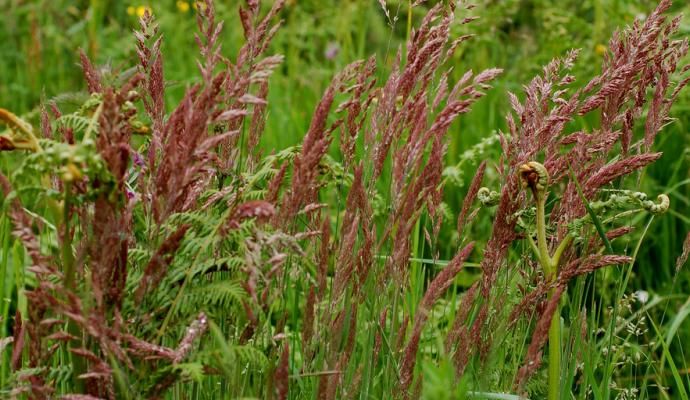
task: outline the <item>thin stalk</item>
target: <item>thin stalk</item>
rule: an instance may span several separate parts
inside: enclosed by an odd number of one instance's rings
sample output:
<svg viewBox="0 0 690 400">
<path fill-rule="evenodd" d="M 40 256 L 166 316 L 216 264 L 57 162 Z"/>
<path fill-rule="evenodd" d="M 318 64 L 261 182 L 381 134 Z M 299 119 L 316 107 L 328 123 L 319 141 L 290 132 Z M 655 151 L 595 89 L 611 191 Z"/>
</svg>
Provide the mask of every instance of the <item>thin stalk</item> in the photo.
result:
<svg viewBox="0 0 690 400">
<path fill-rule="evenodd" d="M 72 199 L 72 189 L 71 182 L 66 181 L 64 184 L 64 193 L 63 214 L 62 216 L 63 234 L 61 246 L 61 254 L 63 266 L 64 280 L 65 288 L 76 295 L 75 286 L 75 281 L 74 256 L 72 252 L 72 237 L 70 233 L 70 203 Z M 86 371 L 86 365 L 82 357 L 75 355 L 71 355 L 72 363 L 74 367 L 73 376 L 75 386 L 81 391 L 83 387 L 84 380 L 78 377 Z M 71 347 L 76 348 L 82 347 L 80 338 L 81 332 L 78 326 L 71 319 L 67 324 L 67 331 L 76 338 L 71 341 Z"/>
<path fill-rule="evenodd" d="M 388 371 L 387 376 L 387 383 L 395 382 L 400 380 L 400 371 L 398 363 L 394 356 L 395 352 L 382 331 L 382 338 L 385 339 L 385 343 L 389 351 L 389 357 L 387 357 L 387 366 L 386 371 Z M 391 331 L 394 335 L 398 330 L 398 296 L 399 298 L 398 290 L 393 289 L 393 300 L 391 324 Z M 392 370 L 395 371 L 397 380 L 392 380 L 390 376 L 391 375 L 390 371 Z M 395 364 L 394 368 L 389 367 L 391 363 Z"/>
<path fill-rule="evenodd" d="M 2 239 L 0 239 L 0 243 L 2 247 L 2 252 L 0 255 L 0 299 L 4 299 L 11 296 L 11 288 L 7 294 L 5 293 L 7 276 L 8 276 L 9 252 L 11 240 L 11 229 L 9 220 L 3 215 L 0 221 L 0 231 L 2 234 Z M 0 337 L 7 337 L 9 315 L 9 302 L 4 302 L 0 308 Z M 1 351 L 0 354 L 0 361 L 2 361 L 0 368 L 0 387 L 5 387 L 6 376 L 8 378 L 9 360 L 9 356 L 8 352 Z"/>
<path fill-rule="evenodd" d="M 552 318 L 548 334 L 549 339 L 548 389 L 548 400 L 558 400 L 560 396 L 561 343 L 560 310 L 560 304 L 558 304 Z M 545 207 L 546 197 L 545 191 L 534 191 L 537 205 L 537 213 L 536 217 L 537 225 L 537 245 L 539 252 L 540 262 L 544 271 L 547 281 L 551 282 L 556 280 L 557 276 L 557 260 L 549 255 L 546 237 Z M 567 244 L 567 236 L 561 244 L 566 243 L 565 246 L 559 246 L 559 251 L 554 255 L 559 258 L 564 249 Z M 549 290 L 548 299 L 552 299 L 555 289 Z"/>
<path fill-rule="evenodd" d="M 409 40 L 412 28 L 412 8 L 413 8 L 412 4 L 412 0 L 408 0 L 407 20 L 407 24 L 406 37 Z"/>
<path fill-rule="evenodd" d="M 561 242 L 555 251 L 551 259 L 553 265 L 557 268 L 560 264 L 560 259 L 563 253 L 570 243 L 572 242 L 573 238 L 569 233 Z"/>
<path fill-rule="evenodd" d="M 560 377 L 561 355 L 561 337 L 560 314 L 560 305 L 559 303 L 552 318 L 548 334 L 549 338 L 549 354 L 548 377 L 548 400 L 556 400 L 560 398 Z M 548 297 L 552 299 L 554 288 L 549 293 Z"/>
<path fill-rule="evenodd" d="M 558 265 L 562 254 L 572 239 L 570 235 L 566 236 L 558 246 L 553 257 L 549 253 L 546 234 L 545 204 L 548 196 L 548 182 L 549 178 L 548 171 L 541 163 L 531 161 L 520 166 L 519 172 L 524 187 L 529 187 L 535 200 L 537 210 L 536 215 L 537 247 L 536 251 L 547 283 L 551 284 L 556 282 L 558 273 Z M 549 347 L 548 382 L 548 400 L 556 400 L 560 399 L 561 345 L 560 303 L 558 303 L 550 324 L 548 335 Z M 556 288 L 552 288 L 547 295 L 549 300 L 553 299 Z M 534 243 L 531 239 L 531 244 L 534 249 Z"/>
<path fill-rule="evenodd" d="M 71 189 L 71 182 L 64 182 L 64 191 L 65 197 L 63 207 L 63 237 L 61 249 L 64 274 L 65 278 L 65 285 L 67 289 L 73 291 L 74 287 L 74 256 L 72 252 L 72 238 L 70 234 L 70 203 L 72 194 Z"/>
<path fill-rule="evenodd" d="M 545 207 L 546 198 L 545 193 L 535 192 L 537 211 L 536 215 L 537 231 L 537 245 L 539 253 L 540 262 L 546 274 L 548 279 L 551 279 L 552 268 L 551 267 L 551 259 L 549 255 L 546 237 Z"/>
<path fill-rule="evenodd" d="M 537 257 L 541 259 L 541 257 L 539 249 L 533 238 L 529 235 L 527 235 L 528 242 L 534 253 Z"/>
</svg>

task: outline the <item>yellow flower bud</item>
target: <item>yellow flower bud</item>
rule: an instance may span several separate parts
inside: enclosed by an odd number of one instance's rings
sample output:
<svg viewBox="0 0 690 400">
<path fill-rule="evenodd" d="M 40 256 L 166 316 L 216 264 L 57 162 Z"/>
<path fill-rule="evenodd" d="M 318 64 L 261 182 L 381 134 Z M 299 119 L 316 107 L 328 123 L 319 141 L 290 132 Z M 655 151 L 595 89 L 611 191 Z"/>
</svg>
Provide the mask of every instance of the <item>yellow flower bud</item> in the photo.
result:
<svg viewBox="0 0 690 400">
<path fill-rule="evenodd" d="M 178 1 L 177 0 L 176 5 L 179 11 L 183 13 L 187 13 L 188 12 L 190 8 L 190 4 L 186 1 Z"/>
<path fill-rule="evenodd" d="M 597 44 L 594 50 L 597 55 L 602 56 L 606 53 L 608 49 L 607 48 L 605 45 L 601 44 Z"/>
<path fill-rule="evenodd" d="M 148 10 L 149 15 L 150 14 L 152 14 L 152 10 L 149 6 L 145 6 L 141 5 L 143 6 L 138 6 L 136 9 L 136 13 L 139 18 L 143 17 Z"/>
</svg>

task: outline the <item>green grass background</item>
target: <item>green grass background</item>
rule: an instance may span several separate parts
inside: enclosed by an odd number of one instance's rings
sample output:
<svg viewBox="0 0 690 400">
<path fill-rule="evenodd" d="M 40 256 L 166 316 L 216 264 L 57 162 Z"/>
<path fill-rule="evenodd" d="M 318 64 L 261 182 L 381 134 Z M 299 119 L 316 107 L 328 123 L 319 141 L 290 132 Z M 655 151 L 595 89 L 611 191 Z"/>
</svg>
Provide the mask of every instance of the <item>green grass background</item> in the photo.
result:
<svg viewBox="0 0 690 400">
<path fill-rule="evenodd" d="M 136 7 L 150 6 L 164 36 L 164 65 L 169 86 L 167 105 L 177 102 L 187 86 L 197 79 L 196 62 L 198 54 L 193 35 L 196 27 L 194 9 L 183 11 L 175 1 L 63 0 L 0 0 L 0 106 L 36 122 L 41 101 L 55 99 L 66 109 L 79 104 L 67 94 L 81 92 L 85 87 L 78 61 L 77 48 L 83 48 L 99 67 L 123 72 L 136 63 L 135 42 L 131 31 L 138 28 Z M 506 91 L 518 92 L 551 59 L 574 47 L 583 49 L 574 73 L 581 83 L 597 73 L 607 41 L 613 31 L 652 11 L 656 3 L 648 0 L 484 0 L 470 13 L 481 18 L 474 23 L 454 28 L 457 35 L 472 33 L 477 36 L 462 47 L 453 60 L 455 75 L 469 69 L 478 71 L 492 66 L 506 69 L 492 91 L 450 130 L 447 164 L 456 164 L 463 153 L 505 126 L 504 117 L 509 110 Z M 266 152 L 299 143 L 306 132 L 314 106 L 335 73 L 349 62 L 377 54 L 382 79 L 407 33 L 408 3 L 404 0 L 386 1 L 392 19 L 388 20 L 377 0 L 289 0 L 281 16 L 285 22 L 272 44 L 272 52 L 283 54 L 286 60 L 271 79 L 268 124 L 261 144 Z M 648 310 L 651 318 L 667 338 L 670 352 L 688 387 L 690 360 L 690 274 L 686 267 L 676 274 L 675 262 L 690 224 L 690 91 L 684 91 L 671 113 L 676 118 L 657 139 L 657 148 L 664 152 L 662 159 L 646 171 L 641 188 L 649 194 L 667 193 L 671 199 L 671 211 L 653 221 L 643 239 L 626 293 L 645 290 L 659 302 Z M 224 54 L 232 58 L 243 41 L 236 0 L 217 0 L 218 18 L 226 21 L 222 37 Z M 482 153 L 461 164 L 461 179 L 446 189 L 445 201 L 455 213 L 459 208 L 472 173 L 481 158 L 497 160 L 501 152 L 495 142 Z M 6 311 L 12 281 L 19 275 L 9 259 L 12 249 L 5 248 L 0 265 Z M 440 234 L 441 258 L 448 259 L 457 237 L 452 224 L 445 224 Z M 623 271 L 610 270 L 596 273 L 612 289 L 604 303 L 616 301 L 615 283 Z M 470 235 L 480 243 L 488 236 L 491 222 L 487 218 L 473 225 Z M 638 231 L 619 245 L 632 252 L 641 238 L 646 220 L 635 221 Z M 440 366 L 429 376 L 442 380 L 445 374 L 452 375 L 451 366 Z M 690 12 L 690 5 L 678 0 L 671 13 Z M 411 19 L 413 27 L 423 15 L 422 8 L 412 10 Z M 681 23 L 681 34 L 690 37 L 690 18 Z M 329 48 L 337 48 L 334 58 L 326 55 Z M 1 229 L 4 238 L 10 233 L 6 224 Z M 418 248 L 417 255 L 429 256 Z M 577 121 L 586 128 L 589 121 Z"/>
</svg>

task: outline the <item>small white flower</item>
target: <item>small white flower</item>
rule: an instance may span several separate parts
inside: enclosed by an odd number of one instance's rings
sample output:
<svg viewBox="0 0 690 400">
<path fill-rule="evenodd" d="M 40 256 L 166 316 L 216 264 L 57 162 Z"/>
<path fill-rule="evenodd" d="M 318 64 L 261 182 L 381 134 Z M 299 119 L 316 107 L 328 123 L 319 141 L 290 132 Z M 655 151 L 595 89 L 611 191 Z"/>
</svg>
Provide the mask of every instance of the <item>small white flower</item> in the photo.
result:
<svg viewBox="0 0 690 400">
<path fill-rule="evenodd" d="M 649 299 L 649 294 L 647 291 L 641 290 L 639 290 L 634 293 L 634 296 L 640 303 L 645 304 Z"/>
</svg>

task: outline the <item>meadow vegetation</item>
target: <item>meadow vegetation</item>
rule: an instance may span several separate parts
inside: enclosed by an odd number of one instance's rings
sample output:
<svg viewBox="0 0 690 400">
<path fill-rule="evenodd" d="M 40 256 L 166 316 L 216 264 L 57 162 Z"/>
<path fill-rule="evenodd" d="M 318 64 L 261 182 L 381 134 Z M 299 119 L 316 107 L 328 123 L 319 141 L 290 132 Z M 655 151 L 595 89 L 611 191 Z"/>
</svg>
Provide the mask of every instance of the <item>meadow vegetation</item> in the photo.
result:
<svg viewBox="0 0 690 400">
<path fill-rule="evenodd" d="M 621 0 L 464 2 L 399 0 L 191 2 L 47 1 L 10 1 L 1 23 L 0 152 L 0 396 L 10 398 L 93 400 L 259 398 L 296 399 L 396 398 L 457 399 L 687 399 L 690 386 L 690 278 L 686 265 L 690 250 L 690 171 L 688 23 L 680 15 L 690 7 L 667 0 L 634 2 Z"/>
</svg>

